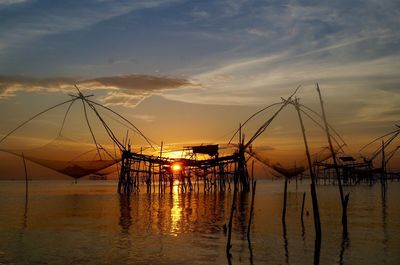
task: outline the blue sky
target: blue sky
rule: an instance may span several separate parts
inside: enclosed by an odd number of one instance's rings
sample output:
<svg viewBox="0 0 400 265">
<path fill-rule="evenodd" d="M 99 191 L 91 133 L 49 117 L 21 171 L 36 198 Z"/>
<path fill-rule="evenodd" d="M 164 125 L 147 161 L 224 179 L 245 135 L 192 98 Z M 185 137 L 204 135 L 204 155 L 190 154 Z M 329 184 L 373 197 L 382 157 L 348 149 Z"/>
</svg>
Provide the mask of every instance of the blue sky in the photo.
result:
<svg viewBox="0 0 400 265">
<path fill-rule="evenodd" d="M 191 76 L 241 61 L 251 61 L 265 57 L 284 56 L 286 60 L 279 60 L 280 65 L 294 62 L 304 62 L 317 59 L 321 63 L 332 65 L 368 62 L 398 55 L 400 4 L 396 1 L 162 1 L 37 1 L 7 0 L 0 2 L 1 72 L 8 75 L 59 76 L 87 77 L 139 73 L 154 73 Z"/>
<path fill-rule="evenodd" d="M 330 119 L 345 133 L 361 142 L 388 131 L 400 119 L 400 29 L 400 1 L 336 1 L 178 1 L 169 0 L 127 1 L 98 0 L 76 1 L 0 0 L 0 110 L 6 111 L 20 106 L 11 104 L 29 101 L 31 105 L 40 105 L 38 99 L 46 97 L 46 102 L 51 102 L 57 92 L 67 93 L 73 89 L 73 84 L 78 83 L 82 89 L 92 90 L 98 101 L 149 124 L 143 124 L 150 132 L 165 108 L 176 109 L 189 107 L 208 114 L 210 109 L 220 106 L 240 112 L 236 107 L 248 108 L 241 114 L 233 114 L 228 119 L 230 124 L 218 129 L 229 131 L 242 119 L 258 108 L 279 100 L 298 85 L 302 85 L 300 96 L 304 102 L 318 108 L 315 92 L 315 82 L 319 82 L 328 105 Z M 9 117 L 2 117 L 2 123 L 8 125 L 0 133 L 4 133 L 14 125 Z M 215 124 L 228 118 L 215 114 Z M 26 117 L 22 115 L 11 118 L 18 121 Z M 187 125 L 197 129 L 196 124 Z M 179 117 L 179 113 L 169 115 Z"/>
</svg>

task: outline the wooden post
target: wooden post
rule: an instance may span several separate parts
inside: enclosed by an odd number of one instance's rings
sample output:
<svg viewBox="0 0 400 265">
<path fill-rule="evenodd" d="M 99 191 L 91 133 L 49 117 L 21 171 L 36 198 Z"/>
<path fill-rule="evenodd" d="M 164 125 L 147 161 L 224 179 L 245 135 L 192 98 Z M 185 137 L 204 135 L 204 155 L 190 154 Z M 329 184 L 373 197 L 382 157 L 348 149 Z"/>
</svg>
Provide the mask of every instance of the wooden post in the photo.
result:
<svg viewBox="0 0 400 265">
<path fill-rule="evenodd" d="M 282 223 L 285 224 L 286 211 L 287 197 L 287 189 L 288 179 L 285 175 L 284 191 L 283 205 L 282 214 Z"/>
<path fill-rule="evenodd" d="M 385 155 L 385 144 L 383 140 L 382 139 L 381 156 L 382 154 L 381 169 L 381 181 L 383 185 L 383 182 L 384 184 L 386 171 L 385 158 L 386 160 Z"/>
<path fill-rule="evenodd" d="M 295 180 L 296 186 L 296 193 L 297 195 L 298 185 L 298 174 L 296 173 L 297 169 L 297 165 L 295 160 L 294 167 Z"/>
<path fill-rule="evenodd" d="M 243 171 L 243 167 L 242 152 L 244 151 L 243 148 L 243 144 L 242 146 L 243 140 L 242 135 L 241 124 L 239 124 L 239 146 L 238 150 L 239 154 L 238 165 L 236 175 L 237 177 L 235 183 L 235 189 L 242 177 Z"/>
<path fill-rule="evenodd" d="M 248 241 L 250 241 L 250 229 L 252 222 L 252 218 L 254 210 L 254 200 L 256 188 L 256 182 L 255 180 L 252 184 L 252 198 L 251 203 L 250 214 L 248 223 L 247 236 Z"/>
<path fill-rule="evenodd" d="M 149 186 L 150 188 L 150 193 L 152 193 L 152 164 L 153 163 L 149 162 L 148 167 L 148 179 L 150 182 Z M 145 167 L 145 164 L 144 165 Z M 154 188 L 154 185 L 153 186 Z"/>
<path fill-rule="evenodd" d="M 333 147 L 328 123 L 327 121 L 322 98 L 318 83 L 317 82 L 316 87 L 317 91 L 319 95 L 320 102 L 322 113 L 322 115 L 324 122 L 326 134 L 333 161 L 337 179 L 340 194 L 342 209 L 342 219 L 343 233 L 347 235 L 348 231 L 347 230 L 347 209 L 349 197 L 349 192 L 345 197 L 344 195 L 341 180 L 338 164 L 337 163 L 336 154 Z"/>
<path fill-rule="evenodd" d="M 297 111 L 299 120 L 300 123 L 303 136 L 304 146 L 305 144 L 306 153 L 311 181 L 311 193 L 313 209 L 314 224 L 315 228 L 316 236 L 316 240 L 320 240 L 321 238 L 321 229 L 319 211 L 318 206 L 318 202 L 315 184 L 315 177 L 313 171 L 312 163 L 311 158 L 309 151 L 305 130 L 302 118 L 298 101 L 296 97 L 294 104 L 295 107 Z"/>
<path fill-rule="evenodd" d="M 233 198 L 230 215 L 228 226 L 228 236 L 226 248 L 226 254 L 229 260 L 231 256 L 230 251 L 230 250 L 232 246 L 231 243 L 232 226 L 233 220 L 233 216 L 236 209 L 236 205 L 237 189 L 238 189 L 236 185 L 235 184 Z"/>
<path fill-rule="evenodd" d="M 251 183 L 253 186 L 254 180 L 254 159 L 252 160 L 251 175 Z"/>
<path fill-rule="evenodd" d="M 304 223 L 303 220 L 304 208 L 305 200 L 306 192 L 304 192 L 303 195 L 302 202 L 301 217 L 301 223 L 303 224 Z"/>
<path fill-rule="evenodd" d="M 28 197 L 28 176 L 26 164 L 25 158 L 23 152 L 22 154 L 23 162 L 25 174 L 25 190 L 26 200 Z"/>
<path fill-rule="evenodd" d="M 162 185 L 162 179 L 163 181 L 162 172 L 162 164 L 161 160 L 162 161 L 163 145 L 163 141 L 161 141 L 160 151 L 160 155 L 159 158 L 160 156 L 159 171 L 159 192 L 161 195 Z"/>
<path fill-rule="evenodd" d="M 385 144 L 383 140 L 382 139 L 381 156 L 382 154 L 381 169 L 381 185 L 382 195 L 385 196 L 386 194 L 386 174 L 385 153 Z"/>
<path fill-rule="evenodd" d="M 121 191 L 121 188 L 123 184 L 123 182 L 125 171 L 125 159 L 124 155 L 125 153 L 123 150 L 122 154 L 121 165 L 121 169 L 119 173 L 120 173 L 119 175 L 118 188 L 118 192 L 120 195 Z"/>
</svg>

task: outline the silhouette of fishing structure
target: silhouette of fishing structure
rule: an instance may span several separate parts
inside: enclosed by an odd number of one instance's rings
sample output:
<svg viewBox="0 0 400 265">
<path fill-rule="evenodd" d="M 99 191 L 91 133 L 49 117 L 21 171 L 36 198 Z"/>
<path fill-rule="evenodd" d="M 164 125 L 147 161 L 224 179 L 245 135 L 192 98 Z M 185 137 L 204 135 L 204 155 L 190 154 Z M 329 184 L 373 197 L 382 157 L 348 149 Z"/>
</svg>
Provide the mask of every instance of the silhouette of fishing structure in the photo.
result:
<svg viewBox="0 0 400 265">
<path fill-rule="evenodd" d="M 153 190 L 157 182 L 160 193 L 165 191 L 167 185 L 171 190 L 175 180 L 178 180 L 180 188 L 184 191 L 199 189 L 202 180 L 204 191 L 219 190 L 231 189 L 231 185 L 240 186 L 240 190 L 249 191 L 249 182 L 246 163 L 243 149 L 244 139 L 239 145 L 238 151 L 226 156 L 219 156 L 219 145 L 186 146 L 186 158 L 175 158 L 163 157 L 161 144 L 159 156 L 150 155 L 132 151 L 130 143 L 127 138 L 121 142 L 107 123 L 100 113 L 99 109 L 109 112 L 121 122 L 130 130 L 142 137 L 154 151 L 156 144 L 146 137 L 136 126 L 123 116 L 111 109 L 90 99 L 94 95 L 84 95 L 76 85 L 77 94 L 69 94 L 72 98 L 44 110 L 31 117 L 9 132 L 0 139 L 0 144 L 16 131 L 34 119 L 54 109 L 68 105 L 61 126 L 58 137 L 60 137 L 68 115 L 74 103 L 80 100 L 83 107 L 85 120 L 97 152 L 97 159 L 89 160 L 83 160 L 75 159 L 66 161 L 41 158 L 31 155 L 23 155 L 25 159 L 76 179 L 89 175 L 102 175 L 98 172 L 120 162 L 118 193 L 127 193 L 139 191 L 141 183 L 145 183 L 148 191 Z M 120 156 L 111 153 L 99 143 L 88 115 L 89 109 L 93 112 L 114 144 L 119 150 Z M 2 148 L 1 151 L 22 157 L 22 152 Z M 208 155 L 208 159 L 197 159 L 198 155 Z"/>
<path fill-rule="evenodd" d="M 293 169 L 282 166 L 278 163 L 272 164 L 257 154 L 252 147 L 253 142 L 261 135 L 284 108 L 289 105 L 296 106 L 293 99 L 299 87 L 286 99 L 268 106 L 256 112 L 247 119 L 232 136 L 228 145 L 236 149 L 233 154 L 221 156 L 220 151 L 221 147 L 217 144 L 208 145 L 188 146 L 184 147 L 184 157 L 178 158 L 170 158 L 163 155 L 163 145 L 159 146 L 143 134 L 132 122 L 113 110 L 91 99 L 92 95 L 83 95 L 77 86 L 78 94 L 70 94 L 70 99 L 43 110 L 27 120 L 9 132 L 0 139 L 0 144 L 16 131 L 34 119 L 52 110 L 67 105 L 68 107 L 63 118 L 58 137 L 60 137 L 68 115 L 74 103 L 81 101 L 83 108 L 85 120 L 97 153 L 96 159 L 88 160 L 75 159 L 66 161 L 35 157 L 34 155 L 25 154 L 25 159 L 76 179 L 90 175 L 92 179 L 104 178 L 100 171 L 120 162 L 119 173 L 118 192 L 126 193 L 139 191 L 142 183 L 146 184 L 149 191 L 171 189 L 171 185 L 175 180 L 179 181 L 181 189 L 185 191 L 195 191 L 201 188 L 205 191 L 217 190 L 222 191 L 231 189 L 231 185 L 239 185 L 241 190 L 250 191 L 249 175 L 247 169 L 247 163 L 250 158 L 254 159 L 271 168 L 280 175 L 290 178 L 296 177 L 307 170 L 309 166 L 300 166 Z M 363 181 L 374 182 L 374 172 L 386 171 L 385 176 L 397 177 L 396 174 L 387 172 L 386 167 L 374 168 L 372 162 L 381 152 L 381 148 L 374 152 L 373 156 L 360 163 L 356 163 L 354 158 L 350 156 L 338 156 L 336 166 L 331 163 L 323 162 L 333 155 L 313 160 L 316 177 L 316 182 L 336 180 L 332 177 L 334 169 L 339 167 L 340 177 L 345 184 L 358 183 Z M 153 151 L 159 149 L 159 155 L 151 155 L 132 150 L 127 137 L 122 141 L 120 141 L 100 113 L 100 109 L 111 114 L 129 130 L 137 134 L 143 138 Z M 98 142 L 91 122 L 88 117 L 88 111 L 92 111 L 119 152 L 110 152 Z M 248 122 L 272 107 L 279 107 L 277 111 L 263 123 L 246 143 L 242 131 Z M 316 111 L 298 102 L 299 110 L 301 114 L 308 118 L 321 128 L 326 127 L 317 119 L 322 120 L 323 116 Z M 331 131 L 331 137 L 336 146 L 333 153 L 341 153 L 345 142 L 332 126 L 327 124 L 326 128 Z M 387 149 L 389 145 L 400 132 L 398 128 L 386 136 L 390 137 L 384 142 L 383 150 Z M 400 147 L 396 148 L 387 153 L 384 165 L 386 166 Z M 0 150 L 22 157 L 21 152 L 14 150 L 2 149 Z M 236 136 L 240 137 L 238 144 L 234 144 L 233 140 Z M 373 141 L 378 141 L 383 136 Z M 204 156 L 209 156 L 205 160 Z M 200 155 L 203 159 L 199 159 Z"/>
<path fill-rule="evenodd" d="M 399 143 L 397 141 L 400 133 L 400 129 L 399 125 L 395 125 L 397 129 L 376 138 L 361 148 L 359 151 L 360 153 L 368 147 L 372 147 L 374 144 L 377 145 L 369 155 L 360 155 L 360 157 L 356 157 L 349 155 L 343 155 L 338 157 L 336 169 L 338 168 L 341 179 L 345 185 L 355 185 L 364 183 L 372 185 L 378 181 L 400 180 L 400 172 L 398 172 L 391 170 L 389 165 L 395 155 L 399 151 L 400 147 Z M 337 183 L 335 176 L 334 178 L 335 165 L 332 163 L 320 162 L 316 162 L 315 165 L 319 173 L 318 180 L 327 183 Z M 382 140 L 381 144 L 378 143 Z"/>
<path fill-rule="evenodd" d="M 229 140 L 228 145 L 234 148 L 234 153 L 222 155 L 220 144 L 185 146 L 182 151 L 184 155 L 179 158 L 172 158 L 165 155 L 162 141 L 160 146 L 146 136 L 129 120 L 110 108 L 90 99 L 94 95 L 84 95 L 76 85 L 77 94 L 70 94 L 71 99 L 57 104 L 38 113 L 21 124 L 0 139 L 0 144 L 16 131 L 34 119 L 54 109 L 68 104 L 61 126 L 58 137 L 60 137 L 72 105 L 79 100 L 82 104 L 85 120 L 97 154 L 96 159 L 88 160 L 73 159 L 66 161 L 39 158 L 12 150 L 0 149 L 2 151 L 19 156 L 25 159 L 76 179 L 90 175 L 94 178 L 103 178 L 104 174 L 100 171 L 118 163 L 118 193 L 125 194 L 137 193 L 144 184 L 148 193 L 158 190 L 160 194 L 168 190 L 172 193 L 173 186 L 177 185 L 181 192 L 201 191 L 208 192 L 234 190 L 233 201 L 229 221 L 224 227 L 228 235 L 226 250 L 228 262 L 232 262 L 230 252 L 231 247 L 232 219 L 237 207 L 236 202 L 237 193 L 241 191 L 248 192 L 252 190 L 252 209 L 253 207 L 256 182 L 253 179 L 253 166 L 250 180 L 247 165 L 249 160 L 258 161 L 275 171 L 278 177 L 284 177 L 284 199 L 282 211 L 282 222 L 286 239 L 286 206 L 288 181 L 308 171 L 311 182 L 310 188 L 316 237 L 314 263 L 318 265 L 321 241 L 321 228 L 316 187 L 321 181 L 338 184 L 342 209 L 343 236 L 347 241 L 347 207 L 349 200 L 349 194 L 344 194 L 342 184 L 358 184 L 363 182 L 374 183 L 379 178 L 384 186 L 388 178 L 399 177 L 399 174 L 388 171 L 388 163 L 400 148 L 400 144 L 392 148 L 394 141 L 400 134 L 400 126 L 396 125 L 396 130 L 375 139 L 364 147 L 365 148 L 382 139 L 382 144 L 369 158 L 363 157 L 363 162 L 357 162 L 352 156 L 344 155 L 343 149 L 346 145 L 343 139 L 327 121 L 319 87 L 316 83 L 321 105 L 322 114 L 300 103 L 299 99 L 295 96 L 300 86 L 287 98 L 259 110 L 242 123 Z M 272 163 L 256 152 L 252 146 L 255 140 L 262 135 L 283 109 L 291 105 L 296 110 L 302 133 L 306 154 L 307 162 L 305 166 L 285 167 L 278 163 Z M 112 115 L 119 123 L 145 140 L 153 154 L 143 154 L 143 147 L 139 152 L 133 150 L 127 133 L 124 140 L 120 141 L 100 113 L 100 109 Z M 325 148 L 319 153 L 311 155 L 309 149 L 303 117 L 307 118 L 323 130 L 326 134 L 329 146 Z M 88 117 L 89 110 L 95 115 L 119 154 L 114 149 L 114 154 L 102 146 L 98 141 L 91 122 Z M 249 121 L 273 107 L 278 108 L 255 132 L 246 142 L 243 131 Z M 249 219 L 247 234 L 249 245 L 251 249 L 250 234 L 252 210 Z M 380 155 L 382 164 L 375 169 L 373 163 Z M 302 224 L 305 196 L 304 192 L 301 218 Z M 234 137 L 238 137 L 238 144 L 233 143 Z"/>
</svg>

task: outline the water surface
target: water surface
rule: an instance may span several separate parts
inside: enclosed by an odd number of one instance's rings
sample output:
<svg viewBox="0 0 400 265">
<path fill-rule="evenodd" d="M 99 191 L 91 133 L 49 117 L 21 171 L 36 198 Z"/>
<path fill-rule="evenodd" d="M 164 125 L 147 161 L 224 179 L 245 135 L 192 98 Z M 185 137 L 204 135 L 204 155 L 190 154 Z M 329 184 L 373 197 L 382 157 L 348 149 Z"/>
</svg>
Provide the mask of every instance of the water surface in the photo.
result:
<svg viewBox="0 0 400 265">
<path fill-rule="evenodd" d="M 28 202 L 26 202 L 24 181 L 0 181 L 0 264 L 228 264 L 225 252 L 226 240 L 223 225 L 228 222 L 233 193 L 228 191 L 224 193 L 180 193 L 176 186 L 172 193 L 134 194 L 128 196 L 116 194 L 116 183 L 112 181 L 79 181 L 77 185 L 69 181 L 30 181 Z M 322 227 L 322 242 L 320 254 L 320 264 L 400 264 L 400 182 L 389 183 L 385 198 L 381 196 L 381 185 L 348 187 L 344 188 L 350 192 L 349 217 L 349 238 L 343 238 L 341 227 L 341 211 L 337 186 L 318 186 L 318 193 Z M 255 201 L 254 221 L 251 231 L 251 246 L 247 240 L 247 224 L 250 210 L 251 194 L 244 193 L 238 194 L 238 210 L 234 217 L 232 257 L 232 264 L 312 264 L 314 260 L 314 232 L 308 182 L 290 183 L 289 188 L 286 227 L 282 227 L 281 216 L 283 196 L 283 182 L 279 181 L 258 180 Z M 304 216 L 304 226 L 300 220 L 302 194 L 307 190 L 305 210 L 310 213 Z"/>
</svg>

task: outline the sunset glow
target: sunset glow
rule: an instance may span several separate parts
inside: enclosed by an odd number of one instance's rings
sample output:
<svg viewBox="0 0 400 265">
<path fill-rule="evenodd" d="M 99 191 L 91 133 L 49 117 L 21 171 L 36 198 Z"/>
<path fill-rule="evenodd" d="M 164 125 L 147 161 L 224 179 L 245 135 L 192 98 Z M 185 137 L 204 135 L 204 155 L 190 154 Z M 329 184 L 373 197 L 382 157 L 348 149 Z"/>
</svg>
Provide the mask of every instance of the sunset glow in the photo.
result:
<svg viewBox="0 0 400 265">
<path fill-rule="evenodd" d="M 175 163 L 172 165 L 172 169 L 174 172 L 178 172 L 182 170 L 182 165 L 179 163 Z"/>
</svg>

